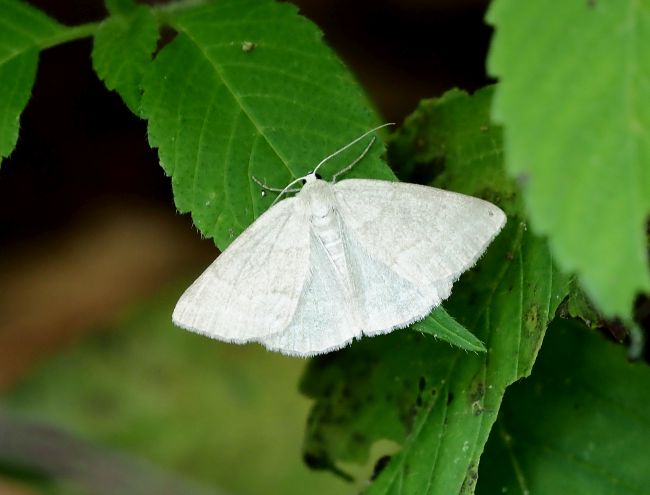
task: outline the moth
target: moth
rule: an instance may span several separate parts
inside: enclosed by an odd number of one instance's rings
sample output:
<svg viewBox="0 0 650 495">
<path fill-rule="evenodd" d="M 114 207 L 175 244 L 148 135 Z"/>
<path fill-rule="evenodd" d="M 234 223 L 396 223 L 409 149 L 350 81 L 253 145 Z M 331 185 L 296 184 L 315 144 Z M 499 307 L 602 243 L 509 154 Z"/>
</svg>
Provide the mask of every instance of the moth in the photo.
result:
<svg viewBox="0 0 650 495">
<path fill-rule="evenodd" d="M 236 343 L 257 342 L 274 351 L 297 356 L 310 356 L 337 350 L 357 338 L 387 333 L 422 319 L 451 294 L 452 285 L 464 271 L 473 266 L 505 224 L 506 216 L 497 206 L 478 198 L 422 185 L 367 179 L 335 180 L 362 159 L 374 142 L 374 138 L 357 159 L 327 182 L 316 173 L 326 161 L 374 132 L 376 127 L 322 160 L 313 171 L 284 188 L 274 204 L 241 234 L 182 295 L 173 312 L 173 322 L 180 327 L 224 341 Z M 280 199 L 286 192 L 296 192 L 295 196 Z M 304 183 L 300 189 L 290 189 L 297 182 Z"/>
</svg>

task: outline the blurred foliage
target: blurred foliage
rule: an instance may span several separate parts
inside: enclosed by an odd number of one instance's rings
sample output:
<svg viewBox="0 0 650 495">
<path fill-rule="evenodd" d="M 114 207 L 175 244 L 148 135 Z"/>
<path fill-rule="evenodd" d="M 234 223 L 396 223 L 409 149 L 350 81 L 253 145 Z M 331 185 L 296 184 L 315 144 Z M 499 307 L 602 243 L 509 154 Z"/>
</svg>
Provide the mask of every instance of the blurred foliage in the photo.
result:
<svg viewBox="0 0 650 495">
<path fill-rule="evenodd" d="M 625 358 L 625 350 L 576 322 L 558 320 L 550 327 L 532 376 L 509 389 L 489 440 L 479 474 L 478 494 L 506 493 L 515 495 L 564 493 L 585 494 L 617 493 L 621 495 L 646 493 L 648 484 L 648 467 L 650 463 L 650 428 L 647 418 L 647 408 L 650 401 L 650 370 L 646 363 L 628 363 Z"/>
<path fill-rule="evenodd" d="M 174 290 L 136 308 L 121 321 L 47 361 L 3 398 L 4 405 L 15 414 L 56 425 L 95 443 L 134 454 L 184 476 L 238 495 L 275 493 L 302 494 L 306 485 L 313 494 L 349 493 L 352 489 L 346 483 L 322 473 L 312 473 L 301 463 L 300 445 L 309 402 L 298 393 L 295 385 L 305 360 L 291 359 L 264 350 L 258 345 L 235 346 L 210 340 L 174 327 L 168 311 L 180 291 Z"/>
<path fill-rule="evenodd" d="M 534 230 L 549 237 L 551 246 L 561 268 L 577 272 L 583 286 L 605 315 L 631 318 L 633 303 L 637 291 L 650 291 L 650 269 L 647 250 L 646 223 L 650 214 L 650 99 L 648 95 L 650 75 L 648 48 L 650 41 L 650 4 L 649 0 L 620 2 L 571 0 L 557 4 L 544 1 L 494 0 L 487 18 L 495 28 L 488 64 L 489 72 L 501 80 L 496 92 L 493 113 L 495 120 L 505 126 L 505 162 L 509 173 L 520 179 Z"/>
</svg>

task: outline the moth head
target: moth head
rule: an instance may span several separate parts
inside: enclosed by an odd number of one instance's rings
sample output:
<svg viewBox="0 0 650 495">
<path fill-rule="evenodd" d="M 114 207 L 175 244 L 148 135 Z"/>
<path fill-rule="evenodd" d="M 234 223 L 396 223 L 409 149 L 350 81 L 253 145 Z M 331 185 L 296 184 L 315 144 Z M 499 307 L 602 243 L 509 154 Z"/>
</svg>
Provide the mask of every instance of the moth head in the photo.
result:
<svg viewBox="0 0 650 495">
<path fill-rule="evenodd" d="M 316 171 L 312 171 L 305 176 L 301 178 L 301 182 L 303 186 L 307 184 L 312 183 L 318 180 L 322 180 L 322 176 L 317 172 Z"/>
</svg>

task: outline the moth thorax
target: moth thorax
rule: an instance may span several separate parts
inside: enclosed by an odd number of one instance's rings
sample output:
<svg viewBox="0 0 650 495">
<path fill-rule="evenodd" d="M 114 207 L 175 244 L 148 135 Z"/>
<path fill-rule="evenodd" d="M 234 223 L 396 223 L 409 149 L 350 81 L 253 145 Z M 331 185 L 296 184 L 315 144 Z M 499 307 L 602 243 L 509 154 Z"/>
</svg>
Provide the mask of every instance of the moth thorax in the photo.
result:
<svg viewBox="0 0 650 495">
<path fill-rule="evenodd" d="M 305 187 L 309 190 L 302 189 L 306 194 L 306 198 L 310 215 L 313 220 L 324 219 L 330 216 L 331 212 L 333 211 L 334 199 L 331 192 L 331 186 L 326 182 L 320 180 L 306 186 Z"/>
</svg>

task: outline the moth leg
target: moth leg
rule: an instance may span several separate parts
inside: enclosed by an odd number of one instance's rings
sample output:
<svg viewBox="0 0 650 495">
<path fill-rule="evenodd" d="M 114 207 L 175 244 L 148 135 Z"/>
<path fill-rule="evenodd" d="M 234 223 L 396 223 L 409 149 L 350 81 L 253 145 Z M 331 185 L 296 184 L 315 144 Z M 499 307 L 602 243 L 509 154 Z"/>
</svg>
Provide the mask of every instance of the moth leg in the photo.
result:
<svg viewBox="0 0 650 495">
<path fill-rule="evenodd" d="M 275 192 L 279 193 L 284 192 L 296 193 L 300 191 L 300 189 L 298 188 L 286 189 L 269 187 L 254 176 L 251 176 L 251 179 L 258 185 L 263 189 L 270 192 Z"/>
</svg>

